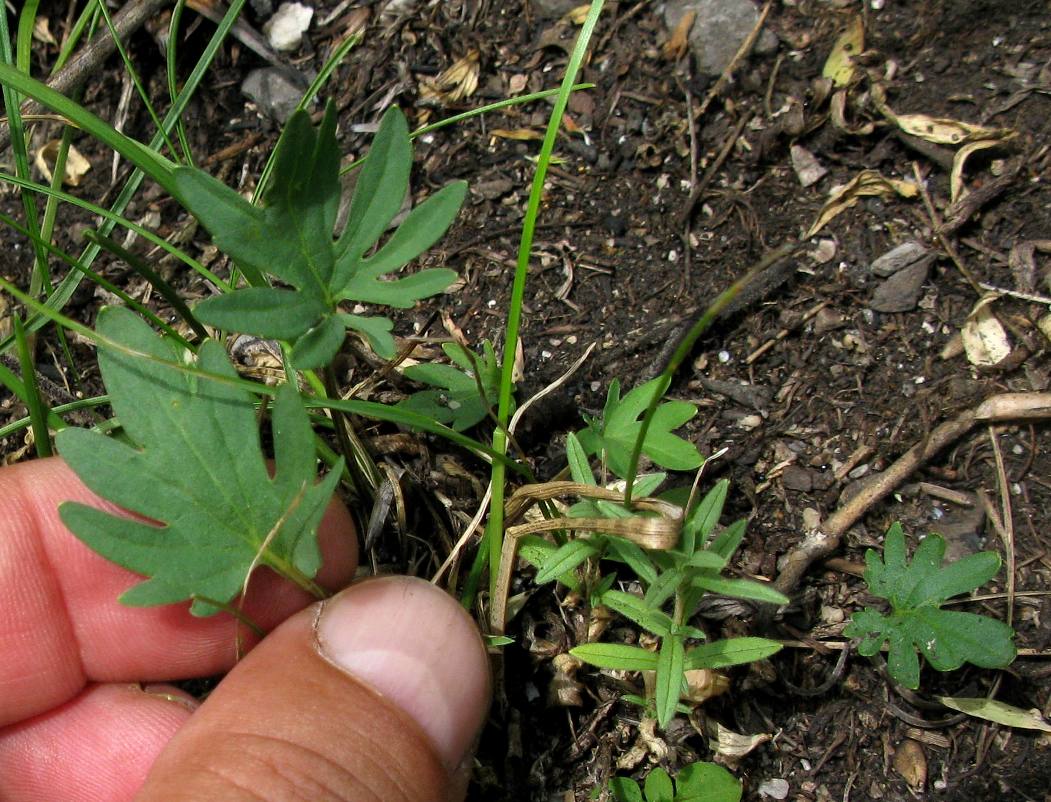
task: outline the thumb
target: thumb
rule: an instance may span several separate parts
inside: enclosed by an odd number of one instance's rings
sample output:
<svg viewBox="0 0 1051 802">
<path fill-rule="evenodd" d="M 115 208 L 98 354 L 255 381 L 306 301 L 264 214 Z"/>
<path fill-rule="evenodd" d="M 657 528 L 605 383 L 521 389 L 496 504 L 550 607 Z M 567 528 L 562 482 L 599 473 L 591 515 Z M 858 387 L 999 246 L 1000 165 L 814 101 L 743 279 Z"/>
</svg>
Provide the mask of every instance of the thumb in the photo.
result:
<svg viewBox="0 0 1051 802">
<path fill-rule="evenodd" d="M 270 800 L 374 800 L 416 802 L 462 797 L 463 789 L 451 790 L 484 719 L 490 694 L 487 658 L 476 627 L 454 599 L 420 579 L 391 577 L 363 582 L 287 620 L 239 663 L 176 735 L 157 760 L 137 799 L 143 802 Z"/>
</svg>

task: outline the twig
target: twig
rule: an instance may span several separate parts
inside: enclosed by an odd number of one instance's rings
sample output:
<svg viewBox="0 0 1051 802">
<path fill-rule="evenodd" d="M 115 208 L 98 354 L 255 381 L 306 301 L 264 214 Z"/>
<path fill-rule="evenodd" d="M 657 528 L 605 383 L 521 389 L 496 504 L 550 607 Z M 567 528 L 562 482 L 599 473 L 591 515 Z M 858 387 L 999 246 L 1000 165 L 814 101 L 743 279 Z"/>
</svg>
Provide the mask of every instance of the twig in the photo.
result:
<svg viewBox="0 0 1051 802">
<path fill-rule="evenodd" d="M 1001 510 L 999 515 L 994 514 L 992 503 L 984 492 L 979 492 L 979 496 L 987 513 L 995 528 L 1003 540 L 1006 558 L 1006 581 L 1007 603 L 1006 624 L 1011 627 L 1013 620 L 1013 610 L 1015 601 L 1016 569 L 1015 541 L 1014 537 L 1013 518 L 1008 481 L 1004 462 L 997 436 L 996 427 L 989 425 L 988 432 L 992 446 L 996 467 L 999 490 L 1001 498 Z"/>
<path fill-rule="evenodd" d="M 891 493 L 917 469 L 949 444 L 965 434 L 978 423 L 1051 418 L 1051 393 L 1002 393 L 994 396 L 937 427 L 922 441 L 912 447 L 874 481 L 832 514 L 824 524 L 806 534 L 801 543 L 781 558 L 778 577 L 773 584 L 779 592 L 790 594 L 814 561 L 828 556 L 838 548 L 842 537 L 870 508 Z"/>
<path fill-rule="evenodd" d="M 941 221 L 928 192 L 917 163 L 913 161 L 913 172 L 933 229 L 940 243 L 957 268 L 979 296 L 982 295 L 981 287 L 971 272 L 963 262 L 951 241 Z"/>
</svg>

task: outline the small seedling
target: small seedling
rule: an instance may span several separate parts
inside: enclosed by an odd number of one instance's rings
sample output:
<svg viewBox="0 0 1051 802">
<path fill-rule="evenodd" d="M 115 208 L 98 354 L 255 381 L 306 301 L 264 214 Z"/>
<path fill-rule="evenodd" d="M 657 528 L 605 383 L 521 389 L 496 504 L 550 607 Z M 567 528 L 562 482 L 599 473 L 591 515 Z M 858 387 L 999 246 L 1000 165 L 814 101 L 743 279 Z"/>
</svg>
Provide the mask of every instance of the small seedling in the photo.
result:
<svg viewBox="0 0 1051 802">
<path fill-rule="evenodd" d="M 191 355 L 172 339 L 160 337 L 129 309 L 111 308 L 101 312 L 96 329 L 111 344 L 100 347 L 99 364 L 123 438 L 108 437 L 96 431 L 68 427 L 56 436 L 60 453 L 85 484 L 97 494 L 150 521 L 119 517 L 79 503 L 66 503 L 59 509 L 63 521 L 80 540 L 108 559 L 148 578 L 122 595 L 123 603 L 143 607 L 193 599 L 192 613 L 213 615 L 242 591 L 252 568 L 264 564 L 318 596 L 323 593 L 313 581 L 321 563 L 315 532 L 340 474 L 342 461 L 318 484 L 316 474 L 316 458 L 309 418 L 297 391 L 288 383 L 278 388 L 273 408 L 274 471 L 271 477 L 261 448 L 253 396 L 237 384 L 238 377 L 221 344 L 208 339 L 200 347 L 195 367 L 221 379 L 207 379 L 179 368 Z"/>
<path fill-rule="evenodd" d="M 609 789 L 615 802 L 739 802 L 742 795 L 742 786 L 727 769 L 710 762 L 696 762 L 682 768 L 673 779 L 662 767 L 654 768 L 647 776 L 642 787 L 634 779 L 621 777 L 612 778 L 609 783 Z"/>
<path fill-rule="evenodd" d="M 498 397 L 501 369 L 490 340 L 485 340 L 481 357 L 475 355 L 457 343 L 446 343 L 441 346 L 454 365 L 433 363 L 413 365 L 406 368 L 403 373 L 408 378 L 437 388 L 416 392 L 398 405 L 450 426 L 457 431 L 462 431 L 479 423 L 489 415 L 493 401 Z"/>
<path fill-rule="evenodd" d="M 887 532 L 883 555 L 867 549 L 865 579 L 871 594 L 890 601 L 891 611 L 887 616 L 871 608 L 855 612 L 844 632 L 844 636 L 861 639 L 857 649 L 864 657 L 877 654 L 885 642 L 890 642 L 887 663 L 891 677 L 913 691 L 919 687 L 920 669 L 918 650 L 932 667 L 943 672 L 957 669 L 967 662 L 985 668 L 1004 668 L 1016 657 L 1012 628 L 990 617 L 965 612 L 942 610 L 941 605 L 954 596 L 975 590 L 995 576 L 1000 567 L 1000 558 L 995 552 L 980 552 L 943 565 L 945 541 L 934 533 L 921 540 L 909 564 L 906 557 L 905 535 L 900 524 L 894 523 Z"/>
<path fill-rule="evenodd" d="M 675 716 L 685 684 L 685 671 L 697 669 L 717 669 L 764 659 L 782 649 L 778 642 L 760 638 L 735 638 L 692 646 L 690 641 L 705 641 L 705 632 L 688 624 L 705 592 L 784 605 L 789 600 L 766 584 L 746 579 L 724 577 L 720 574 L 742 541 L 746 523 L 741 520 L 716 535 L 715 530 L 725 501 L 728 483 L 723 480 L 682 520 L 656 508 L 664 517 L 645 517 L 610 498 L 600 498 L 596 491 L 569 509 L 568 521 L 583 519 L 594 534 L 558 545 L 530 536 L 523 545 L 523 556 L 538 566 L 537 583 L 558 580 L 581 587 L 573 572 L 589 560 L 602 558 L 624 563 L 635 573 L 646 592 L 643 598 L 611 588 L 616 578 L 612 573 L 600 579 L 593 588 L 582 588 L 594 604 L 609 607 L 660 639 L 657 652 L 627 644 L 594 643 L 579 645 L 570 654 L 598 668 L 655 672 L 652 705 L 662 728 Z M 577 486 L 598 489 L 582 443 L 572 434 L 567 440 L 567 461 Z M 673 522 L 680 527 L 680 536 L 672 545 L 659 549 L 643 549 L 639 530 Z M 640 477 L 634 485 L 639 503 L 660 484 L 664 474 Z M 665 427 L 657 436 L 676 439 L 696 450 Z M 670 615 L 664 608 L 671 601 L 674 609 Z"/>
<path fill-rule="evenodd" d="M 457 215 L 466 193 L 466 182 L 452 182 L 414 209 L 376 252 L 368 256 L 403 205 L 412 163 L 412 149 L 405 117 L 393 106 L 384 116 L 358 180 L 344 231 L 333 240 L 341 193 L 334 105 L 329 104 L 319 128 L 314 129 L 306 112 L 293 113 L 282 134 L 275 153 L 273 176 L 260 209 L 200 169 L 179 166 L 173 171 L 177 197 L 211 233 L 218 247 L 235 261 L 253 286 L 208 299 L 196 305 L 195 314 L 201 321 L 224 329 L 291 342 L 293 363 L 300 369 L 317 368 L 330 362 L 343 342 L 346 327 L 361 332 L 379 355 L 390 359 L 395 353 L 389 318 L 341 312 L 338 305 L 342 301 L 406 308 L 445 289 L 456 276 L 446 268 L 422 270 L 402 279 L 384 280 L 385 275 L 398 270 L 436 242 Z M 269 274 L 295 289 L 267 286 Z"/>
</svg>

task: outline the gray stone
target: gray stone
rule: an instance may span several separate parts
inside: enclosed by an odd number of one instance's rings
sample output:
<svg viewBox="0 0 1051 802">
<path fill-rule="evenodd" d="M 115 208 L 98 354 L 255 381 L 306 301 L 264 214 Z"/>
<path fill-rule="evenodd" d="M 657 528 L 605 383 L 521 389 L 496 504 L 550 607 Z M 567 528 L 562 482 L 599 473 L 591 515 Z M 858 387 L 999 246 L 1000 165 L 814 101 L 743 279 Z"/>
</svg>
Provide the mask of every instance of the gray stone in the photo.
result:
<svg viewBox="0 0 1051 802">
<path fill-rule="evenodd" d="M 725 69 L 742 43 L 751 32 L 759 18 L 759 11 L 753 0 L 668 0 L 664 7 L 664 21 L 669 31 L 674 31 L 686 12 L 694 11 L 696 16 L 689 33 L 690 48 L 695 57 L 698 69 L 705 74 L 718 75 Z M 763 29 L 753 48 L 753 53 L 762 54 L 773 52 L 777 47 L 777 38 L 771 31 Z"/>
<path fill-rule="evenodd" d="M 257 104 L 261 112 L 282 124 L 288 119 L 295 110 L 306 88 L 302 78 L 287 68 L 268 67 L 251 71 L 242 84 L 242 93 Z"/>
<path fill-rule="evenodd" d="M 531 6 L 534 12 L 539 16 L 545 18 L 559 18 L 563 16 L 571 10 L 583 4 L 580 0 L 531 0 Z"/>
<path fill-rule="evenodd" d="M 888 277 L 927 256 L 928 251 L 921 243 L 914 241 L 907 241 L 885 253 L 872 262 L 871 269 L 874 274 L 880 277 Z"/>
<path fill-rule="evenodd" d="M 869 307 L 875 311 L 885 313 L 906 312 L 915 308 L 921 297 L 932 259 L 925 258 L 903 269 L 886 279 L 875 289 Z"/>
</svg>

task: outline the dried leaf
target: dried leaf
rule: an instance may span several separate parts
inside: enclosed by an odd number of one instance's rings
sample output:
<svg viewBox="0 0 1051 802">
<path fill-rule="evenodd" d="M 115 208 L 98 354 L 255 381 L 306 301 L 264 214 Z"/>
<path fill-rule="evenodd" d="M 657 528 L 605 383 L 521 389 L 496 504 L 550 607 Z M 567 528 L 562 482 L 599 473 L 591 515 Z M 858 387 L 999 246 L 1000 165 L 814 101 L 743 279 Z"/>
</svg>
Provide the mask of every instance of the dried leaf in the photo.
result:
<svg viewBox="0 0 1051 802">
<path fill-rule="evenodd" d="M 1030 729 L 1051 733 L 1051 726 L 1036 709 L 1026 710 L 986 697 L 973 698 L 959 697 L 937 697 L 940 702 L 950 708 L 982 719 L 1017 728 Z"/>
<path fill-rule="evenodd" d="M 965 195 L 965 189 L 963 181 L 963 172 L 966 161 L 971 154 L 979 150 L 994 148 L 1002 145 L 1011 138 L 1013 134 L 995 139 L 982 139 L 969 142 L 961 148 L 954 157 L 950 176 L 950 202 L 954 204 Z"/>
<path fill-rule="evenodd" d="M 829 199 L 804 237 L 810 238 L 820 231 L 827 223 L 844 211 L 856 205 L 859 199 L 864 196 L 890 196 L 897 194 L 905 198 L 913 198 L 919 193 L 916 185 L 911 182 L 898 179 L 887 179 L 874 170 L 864 170 L 847 184 L 833 191 Z"/>
<path fill-rule="evenodd" d="M 35 21 L 33 29 L 32 38 L 37 41 L 50 45 L 58 45 L 58 43 L 50 31 L 49 26 L 49 18 L 45 16 L 38 16 Z"/>
<path fill-rule="evenodd" d="M 514 95 L 520 94 L 526 87 L 528 82 L 528 76 L 523 73 L 517 73 L 519 74 L 512 75 L 509 80 L 509 94 Z"/>
<path fill-rule="evenodd" d="M 748 735 L 735 732 L 708 717 L 705 721 L 705 728 L 707 732 L 709 748 L 717 754 L 729 759 L 738 759 L 744 757 L 760 745 L 771 740 L 771 735 L 764 733 Z"/>
<path fill-rule="evenodd" d="M 926 140 L 936 144 L 955 146 L 981 140 L 994 140 L 1002 142 L 1015 136 L 1015 132 L 1009 129 L 990 128 L 948 118 L 934 117 L 922 114 L 897 114 L 887 105 L 884 88 L 878 84 L 873 86 L 872 93 L 873 105 L 889 120 L 906 133 Z"/>
<path fill-rule="evenodd" d="M 419 88 L 421 101 L 443 105 L 457 102 L 472 95 L 477 90 L 480 67 L 480 54 L 477 49 L 473 49 L 436 77 L 421 79 Z"/>
<path fill-rule="evenodd" d="M 809 150 L 799 145 L 791 145 L 790 155 L 793 168 L 801 185 L 805 188 L 811 186 L 821 179 L 828 171 Z"/>
<path fill-rule="evenodd" d="M 70 145 L 68 151 L 64 169 L 63 184 L 74 187 L 79 186 L 81 178 L 91 169 L 91 164 L 74 146 Z M 61 143 L 59 139 L 54 139 L 41 146 L 35 154 L 35 165 L 48 182 L 52 181 L 53 173 L 53 168 L 56 162 Z"/>
<path fill-rule="evenodd" d="M 1011 346 L 1006 330 L 996 317 L 991 307 L 997 296 L 991 294 L 980 299 L 971 312 L 961 332 L 965 352 L 971 364 L 985 367 L 997 365 L 1010 354 Z"/>
<path fill-rule="evenodd" d="M 583 25 L 590 10 L 590 2 L 577 6 L 567 12 L 563 19 L 575 25 Z"/>
<path fill-rule="evenodd" d="M 492 129 L 489 133 L 491 137 L 515 140 L 520 141 L 541 141 L 544 137 L 543 132 L 537 130 L 525 128 L 518 128 L 516 129 Z"/>
<path fill-rule="evenodd" d="M 835 86 L 848 86 L 854 77 L 855 71 L 854 57 L 861 53 L 864 47 L 864 25 L 861 17 L 857 16 L 848 27 L 837 39 L 826 61 L 822 71 L 822 76 L 832 81 Z"/>
<path fill-rule="evenodd" d="M 921 744 L 911 739 L 905 739 L 895 750 L 893 761 L 894 768 L 905 780 L 911 789 L 918 790 L 925 786 L 927 778 L 927 759 Z"/>
<path fill-rule="evenodd" d="M 669 38 L 662 46 L 662 55 L 665 60 L 676 61 L 686 54 L 688 47 L 688 34 L 696 18 L 696 11 L 688 10 L 683 16 Z"/>
</svg>

